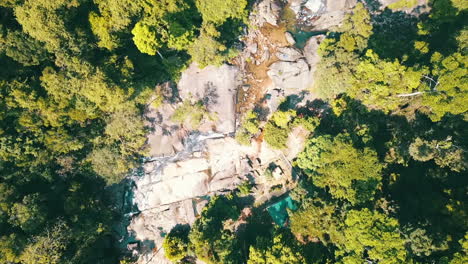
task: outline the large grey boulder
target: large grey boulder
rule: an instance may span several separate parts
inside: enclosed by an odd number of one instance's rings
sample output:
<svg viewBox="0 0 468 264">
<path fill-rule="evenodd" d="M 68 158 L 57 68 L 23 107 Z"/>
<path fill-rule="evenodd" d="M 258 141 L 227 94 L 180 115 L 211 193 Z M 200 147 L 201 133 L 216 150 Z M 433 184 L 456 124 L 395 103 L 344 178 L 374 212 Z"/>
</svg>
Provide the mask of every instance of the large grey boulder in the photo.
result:
<svg viewBox="0 0 468 264">
<path fill-rule="evenodd" d="M 314 83 L 314 75 L 316 71 L 317 67 L 318 64 L 320 60 L 320 56 L 318 53 L 318 49 L 320 45 L 321 42 L 325 39 L 325 35 L 317 35 L 319 36 L 314 36 L 309 39 L 306 43 L 305 47 L 304 48 L 304 55 L 310 68 L 310 77 L 311 75 L 310 87 L 312 87 Z"/>
<path fill-rule="evenodd" d="M 184 71 L 178 84 L 178 88 L 180 96 L 183 100 L 190 100 L 193 102 L 202 101 L 211 113 L 215 116 L 215 120 L 198 129 L 204 132 L 209 132 L 202 129 L 209 130 L 215 127 L 215 132 L 226 133 L 224 134 L 235 132 L 235 98 L 237 89 L 240 84 L 240 73 L 238 68 L 234 66 L 230 66 L 225 64 L 219 67 L 213 66 L 207 66 L 201 70 L 194 62 L 188 69 Z"/>
<path fill-rule="evenodd" d="M 303 57 L 302 53 L 296 49 L 295 48 L 287 47 L 282 47 L 277 49 L 279 50 L 276 52 L 276 56 L 280 61 L 284 61 L 293 62 Z"/>
<path fill-rule="evenodd" d="M 310 88 L 311 76 L 309 66 L 305 59 L 300 59 L 294 62 L 284 61 L 279 61 L 272 64 L 269 69 L 268 75 L 272 80 L 276 88 L 283 89 L 298 89 L 302 90 Z"/>
<path fill-rule="evenodd" d="M 332 1 L 326 1 L 326 7 L 321 10 L 318 14 L 316 14 L 317 19 L 312 23 L 312 25 L 316 31 L 327 30 L 333 27 L 337 26 L 341 24 L 346 14 L 351 11 L 352 8 L 357 4 L 357 0 L 334 0 Z"/>
</svg>

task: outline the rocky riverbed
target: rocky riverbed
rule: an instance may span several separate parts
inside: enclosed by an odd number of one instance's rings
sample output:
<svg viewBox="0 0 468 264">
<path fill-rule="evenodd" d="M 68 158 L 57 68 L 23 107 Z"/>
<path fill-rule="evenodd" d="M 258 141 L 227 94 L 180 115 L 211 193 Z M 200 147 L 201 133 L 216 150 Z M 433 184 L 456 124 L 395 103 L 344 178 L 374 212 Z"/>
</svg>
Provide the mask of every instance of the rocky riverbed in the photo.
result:
<svg viewBox="0 0 468 264">
<path fill-rule="evenodd" d="M 238 184 L 246 180 L 255 183 L 254 197 L 257 203 L 263 203 L 272 197 L 271 186 L 280 184 L 284 187 L 276 194 L 281 195 L 289 189 L 286 182 L 293 183 L 291 161 L 302 149 L 308 134 L 299 128 L 292 130 L 286 151 L 271 150 L 262 140 L 252 142 L 251 146 L 243 146 L 232 139 L 242 113 L 259 105 L 266 109 L 267 114 L 275 112 L 286 97 L 296 96 L 298 104 L 303 104 L 316 98 L 313 91 L 314 74 L 319 58 L 317 50 L 325 35 L 312 32 L 322 32 L 340 24 L 346 13 L 356 4 L 356 0 L 292 0 L 286 1 L 264 0 L 256 3 L 250 17 L 251 26 L 243 37 L 244 49 L 231 65 L 211 66 L 201 69 L 195 63 L 185 70 L 177 84 L 164 84 L 159 87 L 171 99 L 161 106 L 149 106 L 147 111 L 148 125 L 154 131 L 147 136 L 151 154 L 142 166 L 139 174 L 132 177 L 132 189 L 127 195 L 132 201 L 127 237 L 123 241 L 139 258 L 138 262 L 147 264 L 168 263 L 161 248 L 164 237 L 176 224 L 193 224 L 211 195 L 233 191 Z M 184 101 L 203 102 L 212 118 L 206 119 L 196 128 L 186 122 L 181 124 L 173 121 L 171 117 Z M 314 36 L 308 38 L 304 45 L 297 45 L 294 32 L 288 32 L 282 17 L 287 7 L 297 18 L 297 30 Z M 273 161 L 279 167 L 273 179 L 265 180 L 262 176 L 264 171 Z"/>
</svg>

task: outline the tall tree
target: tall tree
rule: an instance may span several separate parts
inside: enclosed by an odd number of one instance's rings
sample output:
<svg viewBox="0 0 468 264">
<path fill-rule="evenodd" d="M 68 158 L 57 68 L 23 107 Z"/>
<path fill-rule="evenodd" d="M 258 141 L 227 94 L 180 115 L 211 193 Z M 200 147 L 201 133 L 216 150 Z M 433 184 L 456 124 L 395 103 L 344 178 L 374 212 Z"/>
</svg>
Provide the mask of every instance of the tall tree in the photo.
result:
<svg viewBox="0 0 468 264">
<path fill-rule="evenodd" d="M 349 135 L 344 134 L 340 134 L 333 138 L 330 136 L 321 136 L 310 139 L 304 151 L 299 154 L 296 162 L 299 167 L 305 170 L 314 185 L 322 188 L 326 188 L 334 198 L 347 200 L 353 204 L 362 203 L 373 199 L 376 190 L 380 183 L 383 164 L 380 163 L 376 152 L 370 148 L 358 149 L 354 147 L 350 140 Z"/>
</svg>

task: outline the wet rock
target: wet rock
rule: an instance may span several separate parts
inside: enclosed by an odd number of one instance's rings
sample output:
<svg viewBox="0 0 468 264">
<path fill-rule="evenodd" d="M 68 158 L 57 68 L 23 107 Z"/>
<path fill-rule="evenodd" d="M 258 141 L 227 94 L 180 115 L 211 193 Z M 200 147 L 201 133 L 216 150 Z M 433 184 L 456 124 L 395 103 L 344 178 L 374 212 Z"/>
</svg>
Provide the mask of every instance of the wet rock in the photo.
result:
<svg viewBox="0 0 468 264">
<path fill-rule="evenodd" d="M 293 62 L 296 61 L 302 57 L 304 56 L 297 50 L 297 49 L 289 47 L 284 47 L 282 48 L 278 48 L 278 50 L 276 54 L 276 57 L 281 61 Z"/>
<path fill-rule="evenodd" d="M 294 45 L 296 42 L 293 36 L 290 32 L 286 32 L 285 35 L 285 37 L 287 41 L 290 45 Z"/>
<path fill-rule="evenodd" d="M 290 89 L 299 89 L 301 90 L 310 88 L 311 77 L 308 64 L 304 59 L 300 59 L 296 62 L 280 61 L 272 64 L 268 72 L 269 77 L 271 78 L 277 88 Z"/>
</svg>

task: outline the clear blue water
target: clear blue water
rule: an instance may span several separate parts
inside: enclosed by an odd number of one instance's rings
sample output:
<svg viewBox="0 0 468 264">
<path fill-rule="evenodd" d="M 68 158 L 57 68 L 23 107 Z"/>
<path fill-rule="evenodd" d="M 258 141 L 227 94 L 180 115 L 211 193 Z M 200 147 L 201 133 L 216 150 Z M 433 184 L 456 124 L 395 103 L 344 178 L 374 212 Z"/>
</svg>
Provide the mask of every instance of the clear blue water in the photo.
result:
<svg viewBox="0 0 468 264">
<path fill-rule="evenodd" d="M 291 33 L 296 41 L 296 42 L 295 46 L 299 49 L 303 49 L 306 44 L 307 40 L 313 36 L 324 34 L 327 32 L 323 31 L 304 31 L 298 30 L 295 32 L 291 32 Z"/>
<path fill-rule="evenodd" d="M 270 215 L 275 223 L 280 226 L 284 226 L 288 218 L 287 208 L 294 211 L 298 209 L 294 202 L 289 195 L 283 199 L 272 205 L 267 209 Z"/>
</svg>

